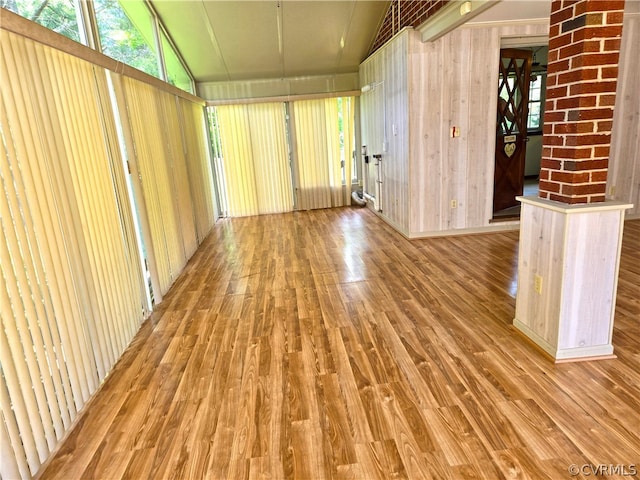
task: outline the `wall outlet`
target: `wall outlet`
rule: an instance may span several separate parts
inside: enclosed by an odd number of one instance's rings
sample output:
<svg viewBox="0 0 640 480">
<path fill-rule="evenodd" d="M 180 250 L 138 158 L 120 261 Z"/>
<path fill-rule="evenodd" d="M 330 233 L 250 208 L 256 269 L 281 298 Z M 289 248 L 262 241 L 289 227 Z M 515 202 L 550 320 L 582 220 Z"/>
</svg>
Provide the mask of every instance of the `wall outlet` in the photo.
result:
<svg viewBox="0 0 640 480">
<path fill-rule="evenodd" d="M 452 199 L 450 203 L 451 208 L 453 209 L 457 208 L 458 204 L 457 206 L 457 201 L 458 200 Z"/>
<path fill-rule="evenodd" d="M 609 195 L 610 197 L 614 197 L 615 195 L 616 187 L 612 185 L 612 186 L 609 187 Z"/>
<path fill-rule="evenodd" d="M 536 274 L 534 278 L 534 286 L 535 290 L 538 294 L 542 294 L 543 279 L 540 275 Z"/>
</svg>

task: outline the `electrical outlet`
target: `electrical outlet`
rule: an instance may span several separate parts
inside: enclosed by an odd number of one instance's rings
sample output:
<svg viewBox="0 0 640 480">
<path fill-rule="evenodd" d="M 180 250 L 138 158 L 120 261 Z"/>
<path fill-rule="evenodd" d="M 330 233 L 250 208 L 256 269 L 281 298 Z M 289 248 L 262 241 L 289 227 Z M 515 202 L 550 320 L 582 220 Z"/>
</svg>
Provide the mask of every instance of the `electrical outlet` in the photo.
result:
<svg viewBox="0 0 640 480">
<path fill-rule="evenodd" d="M 452 199 L 450 203 L 451 208 L 453 209 L 457 208 L 457 200 L 453 199 Z"/>
<path fill-rule="evenodd" d="M 609 195 L 610 197 L 614 197 L 615 195 L 616 187 L 614 186 L 610 186 L 609 191 Z"/>
<path fill-rule="evenodd" d="M 535 290 L 538 294 L 542 294 L 543 279 L 540 275 L 536 274 L 534 278 L 534 286 Z"/>
</svg>

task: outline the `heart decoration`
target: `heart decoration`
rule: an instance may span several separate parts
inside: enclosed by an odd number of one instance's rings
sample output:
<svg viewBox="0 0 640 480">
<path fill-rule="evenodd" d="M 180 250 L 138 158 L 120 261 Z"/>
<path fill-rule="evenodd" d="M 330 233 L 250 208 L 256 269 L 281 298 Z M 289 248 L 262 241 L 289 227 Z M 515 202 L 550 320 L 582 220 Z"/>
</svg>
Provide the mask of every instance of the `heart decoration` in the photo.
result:
<svg viewBox="0 0 640 480">
<path fill-rule="evenodd" d="M 507 157 L 511 158 L 514 153 L 516 149 L 516 144 L 514 143 L 508 143 L 504 145 L 504 151 L 507 156 Z"/>
</svg>

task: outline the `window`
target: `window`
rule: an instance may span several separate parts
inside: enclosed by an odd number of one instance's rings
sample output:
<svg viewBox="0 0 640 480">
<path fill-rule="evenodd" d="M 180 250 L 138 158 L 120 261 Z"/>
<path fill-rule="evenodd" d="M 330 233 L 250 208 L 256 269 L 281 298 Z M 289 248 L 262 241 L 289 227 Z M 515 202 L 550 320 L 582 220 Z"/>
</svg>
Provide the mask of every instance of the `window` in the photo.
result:
<svg viewBox="0 0 640 480">
<path fill-rule="evenodd" d="M 217 123 L 211 127 L 216 129 L 219 136 L 213 137 L 215 149 L 221 148 L 216 157 L 221 154 L 221 159 L 216 159 L 216 176 L 223 198 L 223 216 L 242 216 L 293 211 L 293 191 L 287 144 L 285 116 L 282 103 L 275 102 L 243 105 L 227 105 L 215 107 L 215 116 L 209 118 Z"/>
<path fill-rule="evenodd" d="M 350 97 L 298 100 L 282 103 L 236 104 L 208 108 L 212 148 L 214 155 L 214 168 L 223 216 L 240 216 L 342 206 L 351 203 L 352 160 L 354 145 L 354 99 Z"/>
<path fill-rule="evenodd" d="M 97 35 L 100 44 L 99 49 L 105 54 L 121 62 L 167 82 L 187 92 L 194 93 L 193 80 L 179 53 L 165 32 L 160 21 L 145 0 L 0 0 L 0 6 L 77 42 L 89 45 L 87 38 L 94 38 L 92 25 L 97 25 Z M 162 60 L 159 55 L 157 38 L 161 42 L 167 79 L 162 78 Z M 94 16 L 93 20 L 86 20 Z"/>
<path fill-rule="evenodd" d="M 7 9 L 17 14 L 80 43 L 80 38 L 75 0 L 0 0 L 0 7 Z"/>
<path fill-rule="evenodd" d="M 338 113 L 339 145 L 340 145 L 342 172 L 342 184 L 347 185 L 346 175 L 350 172 L 350 183 L 358 183 L 358 176 L 356 162 L 356 158 L 353 150 L 355 142 L 353 119 L 353 114 L 354 102 L 352 98 L 344 97 L 337 97 Z"/>
<path fill-rule="evenodd" d="M 164 31 L 161 32 L 162 49 L 165 63 L 167 78 L 167 82 L 185 91 L 193 93 L 191 78 L 186 70 Z"/>
<path fill-rule="evenodd" d="M 121 3 L 117 0 L 95 0 L 94 5 L 98 27 L 100 41 L 103 53 L 119 61 L 159 78 L 158 58 L 155 46 L 153 19 L 144 3 L 130 1 Z"/>
<path fill-rule="evenodd" d="M 542 128 L 543 102 L 542 96 L 544 91 L 545 77 L 545 73 L 532 73 L 530 82 L 528 111 L 527 128 L 530 131 L 540 130 Z"/>
<path fill-rule="evenodd" d="M 543 113 L 544 91 L 546 87 L 546 72 L 537 72 L 531 74 L 530 80 L 528 105 L 527 128 L 529 132 L 534 131 L 542 130 Z M 509 100 L 509 92 L 512 92 L 515 87 L 515 79 L 510 77 L 502 87 L 498 96 L 506 102 Z"/>
</svg>

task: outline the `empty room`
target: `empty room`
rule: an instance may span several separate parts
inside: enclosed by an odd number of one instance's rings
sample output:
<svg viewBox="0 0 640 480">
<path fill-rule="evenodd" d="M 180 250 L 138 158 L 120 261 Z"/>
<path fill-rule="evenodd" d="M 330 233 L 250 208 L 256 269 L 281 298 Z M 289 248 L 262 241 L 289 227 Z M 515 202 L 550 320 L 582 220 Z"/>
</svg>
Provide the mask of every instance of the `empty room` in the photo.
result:
<svg viewBox="0 0 640 480">
<path fill-rule="evenodd" d="M 2 143 L 0 210 L 0 479 L 444 479 L 505 479 L 640 478 L 640 64 L 640 0 L 0 0 L 0 136 Z"/>
</svg>

